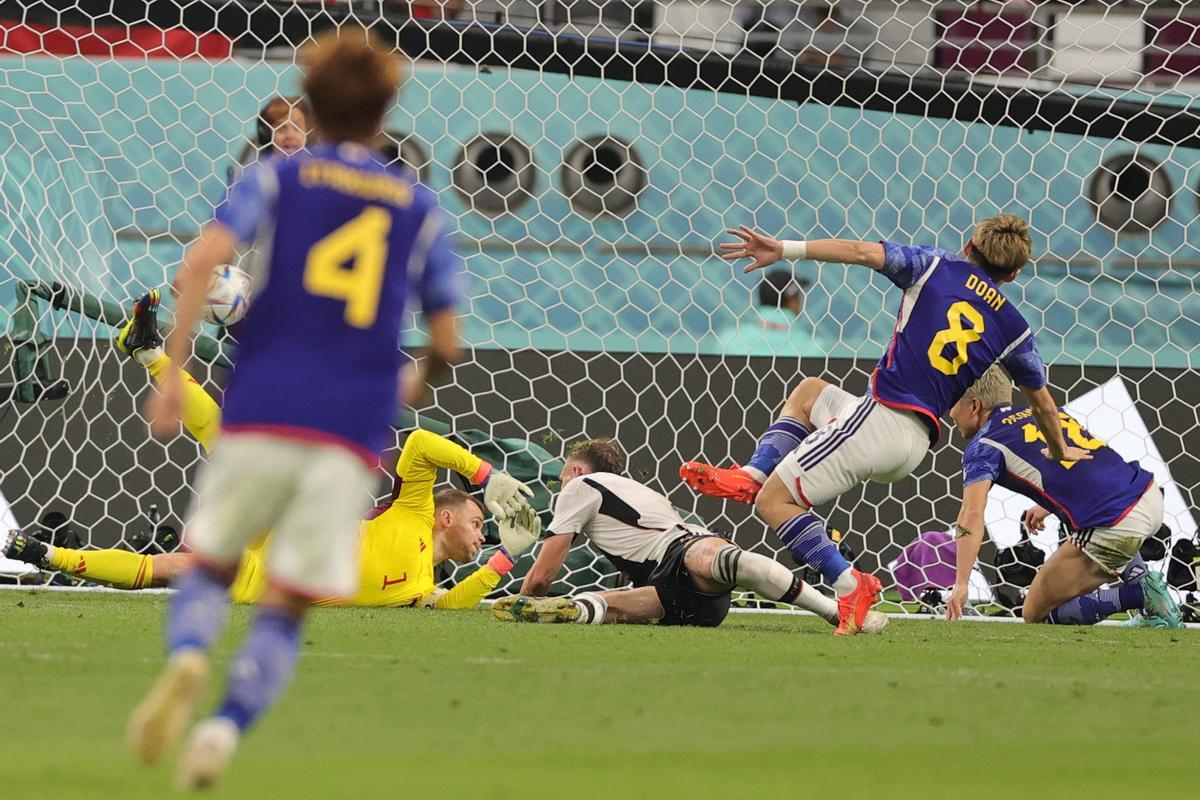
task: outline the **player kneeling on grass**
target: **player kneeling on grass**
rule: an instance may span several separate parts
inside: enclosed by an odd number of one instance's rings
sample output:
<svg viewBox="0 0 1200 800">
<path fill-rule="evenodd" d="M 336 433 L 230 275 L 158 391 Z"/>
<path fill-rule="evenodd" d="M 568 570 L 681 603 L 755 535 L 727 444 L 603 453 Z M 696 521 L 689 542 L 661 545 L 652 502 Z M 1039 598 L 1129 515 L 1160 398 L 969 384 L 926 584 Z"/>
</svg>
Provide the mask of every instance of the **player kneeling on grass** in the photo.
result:
<svg viewBox="0 0 1200 800">
<path fill-rule="evenodd" d="M 838 624 L 838 604 L 808 585 L 781 564 L 766 556 L 749 552 L 703 528 L 686 523 L 665 496 L 623 475 L 626 457 L 613 439 L 592 439 L 570 446 L 561 475 L 561 485 L 548 535 L 521 589 L 521 597 L 500 599 L 494 606 L 494 613 L 502 620 L 596 624 L 615 622 L 716 627 L 728 614 L 734 587 L 754 592 L 768 600 L 790 604 L 816 613 L 833 625 Z M 545 598 L 577 536 L 583 535 L 620 570 L 632 577 L 635 589 L 583 593 L 572 598 Z M 888 620 L 881 613 L 869 612 L 864 632 L 881 632 Z"/>
<path fill-rule="evenodd" d="M 1076 420 L 1060 408 L 1059 416 L 1065 439 L 1092 454 L 1092 460 L 1061 462 L 1044 459 L 1040 452 L 1044 444 L 1030 408 L 1012 405 L 1012 382 L 999 365 L 992 366 L 949 411 L 955 425 L 967 440 L 963 460 L 964 479 L 963 504 L 955 527 L 958 537 L 955 587 L 947 605 L 947 619 L 961 618 L 969 580 L 981 544 L 987 495 L 994 482 L 1039 503 L 1025 515 L 1030 530 L 1042 530 L 1046 516 L 1053 512 L 1070 534 L 1038 572 L 1023 603 L 1023 619 L 1028 623 L 1094 624 L 1121 610 L 1139 610 L 1147 627 L 1181 627 L 1180 611 L 1160 574 L 1149 572 L 1138 552 L 1143 541 L 1160 529 L 1163 518 L 1163 498 L 1150 473 L 1089 434 Z M 1119 577 L 1120 587 L 1096 591 Z"/>
<path fill-rule="evenodd" d="M 528 487 L 453 443 L 428 431 L 416 430 L 407 437 L 397 464 L 393 497 L 369 513 L 360 526 L 358 590 L 349 601 L 324 600 L 317 603 L 381 607 L 414 606 L 437 609 L 473 609 L 512 567 L 514 560 L 534 543 L 541 526 L 524 496 L 533 494 Z M 10 558 L 122 589 L 163 587 L 196 564 L 195 556 L 187 551 L 146 555 L 115 549 L 85 551 L 54 547 L 12 530 L 0 551 Z M 442 562 L 470 563 L 483 545 L 484 508 L 469 493 L 451 489 L 434 492 L 438 469 L 450 469 L 484 488 L 484 503 L 499 517 L 520 516 L 521 530 L 532 529 L 532 536 L 516 541 L 515 520 L 501 520 L 504 545 L 480 568 L 449 590 L 435 587 L 435 567 Z M 171 367 L 171 360 L 164 354 L 156 316 L 159 299 L 157 290 L 145 294 L 134 306 L 133 315 L 116 340 L 116 347 L 161 380 Z M 203 387 L 186 374 L 181 414 L 185 429 L 210 453 L 220 429 L 221 409 Z M 268 535 L 244 552 L 230 592 L 233 602 L 256 603 L 267 590 L 265 559 L 272 538 Z"/>
</svg>

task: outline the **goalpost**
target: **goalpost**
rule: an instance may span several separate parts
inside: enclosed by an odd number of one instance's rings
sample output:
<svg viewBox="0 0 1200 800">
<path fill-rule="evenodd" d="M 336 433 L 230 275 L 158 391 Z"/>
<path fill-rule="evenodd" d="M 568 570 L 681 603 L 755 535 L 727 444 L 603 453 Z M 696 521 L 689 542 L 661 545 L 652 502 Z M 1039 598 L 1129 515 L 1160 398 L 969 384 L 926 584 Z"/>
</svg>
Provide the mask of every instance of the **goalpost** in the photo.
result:
<svg viewBox="0 0 1200 800">
<path fill-rule="evenodd" d="M 80 1 L 66 12 L 43 0 L 19 0 L 0 11 L 0 313 L 6 394 L 0 416 L 0 486 L 16 520 L 28 529 L 51 510 L 63 513 L 87 546 L 127 545 L 158 522 L 179 526 L 200 454 L 193 441 L 152 442 L 138 413 L 148 378 L 111 346 L 114 317 L 146 287 L 163 285 L 239 164 L 253 157 L 263 103 L 298 91 L 295 47 L 333 25 L 368 25 L 413 59 L 400 101 L 387 117 L 388 148 L 434 190 L 454 222 L 468 277 L 464 325 L 469 357 L 417 418 L 549 479 L 564 443 L 586 436 L 616 436 L 630 453 L 630 475 L 664 491 L 681 509 L 746 546 L 790 558 L 749 509 L 694 497 L 678 480 L 680 462 L 743 460 L 799 377 L 816 374 L 860 392 L 890 335 L 898 298 L 874 276 L 807 264 L 796 269 L 804 305 L 799 317 L 758 307 L 759 274 L 744 276 L 713 253 L 725 227 L 743 223 L 791 237 L 882 238 L 959 248 L 977 218 L 1004 211 L 1027 216 L 1034 230 L 1034 264 L 1008 292 L 1034 326 L 1054 387 L 1099 435 L 1153 470 L 1166 491 L 1171 543 L 1196 534 L 1190 499 L 1200 490 L 1200 376 L 1200 238 L 1194 221 L 1200 211 L 1200 17 L 1176 4 L 869 2 L 576 4 L 465 0 L 457 20 L 415 19 L 377 2 L 136 3 Z M 945 531 L 955 515 L 961 441 L 951 436 L 909 480 L 852 493 L 824 512 L 862 568 L 878 573 L 894 600 L 920 597 L 922 584 L 890 569 L 921 533 Z M 976 599 L 1019 599 L 1021 570 L 992 568 L 1057 546 L 1053 532 L 1016 551 L 1023 500 L 994 498 Z M 611 566 L 585 551 L 559 589 L 615 584 Z M 199 377 L 217 392 L 224 336 L 210 329 Z M 930 581 L 945 573 L 935 546 L 920 559 Z M 538 490 L 542 506 L 556 489 L 551 480 Z M 398 417 L 398 443 L 413 417 Z"/>
</svg>

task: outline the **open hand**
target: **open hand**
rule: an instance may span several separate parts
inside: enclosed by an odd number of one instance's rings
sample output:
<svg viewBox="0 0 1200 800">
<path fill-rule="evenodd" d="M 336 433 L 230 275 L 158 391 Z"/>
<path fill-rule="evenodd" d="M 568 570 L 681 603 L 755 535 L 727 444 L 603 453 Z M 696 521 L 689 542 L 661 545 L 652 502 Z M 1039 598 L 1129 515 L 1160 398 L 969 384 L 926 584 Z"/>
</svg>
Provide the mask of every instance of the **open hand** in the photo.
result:
<svg viewBox="0 0 1200 800">
<path fill-rule="evenodd" d="M 1027 510 L 1024 516 L 1024 522 L 1027 529 L 1031 533 L 1041 531 L 1045 529 L 1045 520 L 1048 516 L 1050 512 L 1046 509 L 1036 505 Z"/>
<path fill-rule="evenodd" d="M 1073 462 L 1091 460 L 1093 457 L 1092 453 L 1087 450 L 1077 447 L 1071 446 L 1067 446 L 1061 455 L 1055 456 L 1049 448 L 1043 448 L 1041 452 L 1044 457 L 1050 460 Z"/>
<path fill-rule="evenodd" d="M 946 620 L 957 620 L 962 618 L 964 609 L 967 599 L 967 588 L 956 585 L 953 590 L 947 602 L 946 611 Z"/>
<path fill-rule="evenodd" d="M 727 233 L 737 237 L 741 241 L 720 243 L 722 258 L 727 261 L 735 261 L 742 258 L 753 258 L 753 262 L 744 268 L 745 273 L 766 267 L 777 262 L 782 256 L 782 242 L 759 233 L 742 224 L 736 229 L 728 229 Z"/>
</svg>

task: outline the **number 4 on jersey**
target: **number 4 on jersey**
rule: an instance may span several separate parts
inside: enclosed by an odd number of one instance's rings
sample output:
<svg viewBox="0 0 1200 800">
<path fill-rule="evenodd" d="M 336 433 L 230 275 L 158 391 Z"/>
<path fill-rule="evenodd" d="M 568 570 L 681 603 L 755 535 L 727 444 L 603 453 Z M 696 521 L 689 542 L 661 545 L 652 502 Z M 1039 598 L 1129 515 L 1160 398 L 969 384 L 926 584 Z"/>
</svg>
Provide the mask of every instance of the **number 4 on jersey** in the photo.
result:
<svg viewBox="0 0 1200 800">
<path fill-rule="evenodd" d="M 305 290 L 314 295 L 342 300 L 346 305 L 344 318 L 347 324 L 360 329 L 370 328 L 376 320 L 388 247 L 388 237 L 392 221 L 390 212 L 380 207 L 368 207 L 363 212 L 314 244 L 307 257 L 303 281 Z"/>
<path fill-rule="evenodd" d="M 1105 446 L 1106 442 L 1097 438 L 1089 438 L 1079 422 L 1064 412 L 1059 412 L 1060 422 L 1064 431 L 1065 438 L 1076 446 L 1089 451 L 1093 451 Z M 1040 441 L 1044 443 L 1046 439 L 1035 423 L 1030 422 L 1023 425 L 1024 442 L 1029 443 Z M 1070 469 L 1080 462 L 1068 461 L 1061 461 L 1062 467 Z"/>
</svg>

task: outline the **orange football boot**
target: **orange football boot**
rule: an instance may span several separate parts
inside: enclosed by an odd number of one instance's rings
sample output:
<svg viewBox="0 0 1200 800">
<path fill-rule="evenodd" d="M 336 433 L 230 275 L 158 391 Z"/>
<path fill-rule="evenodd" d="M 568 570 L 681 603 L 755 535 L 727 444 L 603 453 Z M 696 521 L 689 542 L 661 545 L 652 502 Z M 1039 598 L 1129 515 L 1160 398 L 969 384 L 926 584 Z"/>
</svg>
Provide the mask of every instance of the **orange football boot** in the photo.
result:
<svg viewBox="0 0 1200 800">
<path fill-rule="evenodd" d="M 680 476 L 695 492 L 748 504 L 753 503 L 763 485 L 738 467 L 720 468 L 699 462 L 693 461 L 683 464 L 679 471 Z"/>
<path fill-rule="evenodd" d="M 858 583 L 856 590 L 838 598 L 839 622 L 834 635 L 839 636 L 851 636 L 860 633 L 869 610 L 879 599 L 882 588 L 881 582 L 874 576 L 855 569 L 853 571 Z"/>
</svg>

